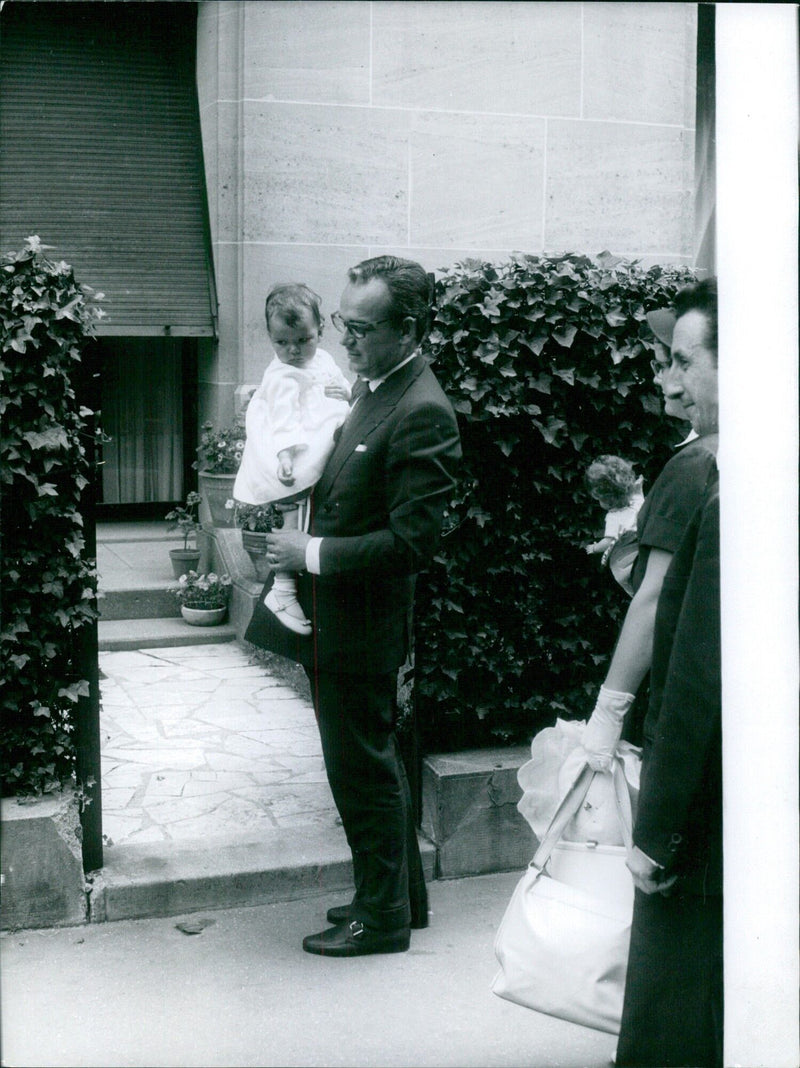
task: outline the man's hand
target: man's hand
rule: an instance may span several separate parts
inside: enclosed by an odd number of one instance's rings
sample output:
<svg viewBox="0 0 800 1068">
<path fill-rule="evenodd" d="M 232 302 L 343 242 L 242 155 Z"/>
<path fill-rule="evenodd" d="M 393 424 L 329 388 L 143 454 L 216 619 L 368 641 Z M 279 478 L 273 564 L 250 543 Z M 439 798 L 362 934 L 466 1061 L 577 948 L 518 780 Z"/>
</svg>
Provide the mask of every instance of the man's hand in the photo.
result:
<svg viewBox="0 0 800 1068">
<path fill-rule="evenodd" d="M 284 531 L 280 530 L 271 532 L 267 536 L 267 560 L 271 568 L 275 571 L 287 571 L 294 572 L 306 570 L 306 547 L 310 539 L 309 535 L 300 531 Z"/>
<path fill-rule="evenodd" d="M 667 893 L 676 881 L 678 875 L 665 876 L 664 869 L 647 857 L 638 847 L 634 846 L 632 851 L 628 853 L 626 864 L 631 872 L 635 886 L 646 894 L 661 893 Z"/>
</svg>

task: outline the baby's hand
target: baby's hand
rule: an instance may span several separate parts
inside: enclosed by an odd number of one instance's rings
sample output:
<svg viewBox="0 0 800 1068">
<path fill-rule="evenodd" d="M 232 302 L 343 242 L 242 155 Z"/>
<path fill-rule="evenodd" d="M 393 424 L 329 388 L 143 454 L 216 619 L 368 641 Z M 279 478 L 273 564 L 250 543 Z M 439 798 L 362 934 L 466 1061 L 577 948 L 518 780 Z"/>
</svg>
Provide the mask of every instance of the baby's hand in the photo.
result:
<svg viewBox="0 0 800 1068">
<path fill-rule="evenodd" d="M 287 449 L 278 454 L 279 462 L 277 472 L 278 479 L 285 485 L 289 486 L 294 484 L 295 480 L 293 474 L 293 458 L 291 454 Z"/>
<path fill-rule="evenodd" d="M 324 392 L 325 396 L 350 402 L 350 391 L 344 387 L 338 384 L 329 384 L 324 387 Z"/>
<path fill-rule="evenodd" d="M 587 554 L 593 554 L 605 552 L 612 547 L 615 540 L 607 537 L 590 544 L 585 547 Z"/>
</svg>

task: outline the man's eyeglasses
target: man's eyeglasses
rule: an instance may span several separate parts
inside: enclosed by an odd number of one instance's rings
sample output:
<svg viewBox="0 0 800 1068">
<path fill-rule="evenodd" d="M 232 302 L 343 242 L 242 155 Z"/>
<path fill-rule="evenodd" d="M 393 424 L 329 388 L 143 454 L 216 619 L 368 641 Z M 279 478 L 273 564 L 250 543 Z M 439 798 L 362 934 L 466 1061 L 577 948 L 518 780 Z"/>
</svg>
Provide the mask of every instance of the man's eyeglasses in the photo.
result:
<svg viewBox="0 0 800 1068">
<path fill-rule="evenodd" d="M 388 319 L 379 320 L 373 323 L 365 323 L 349 320 L 344 320 L 338 311 L 331 314 L 331 320 L 336 330 L 343 334 L 348 332 L 357 339 L 361 340 L 369 333 L 373 332 L 380 324 L 392 321 Z"/>
<path fill-rule="evenodd" d="M 657 377 L 669 370 L 669 364 L 660 362 L 654 359 L 650 361 L 650 366 L 654 376 Z"/>
</svg>

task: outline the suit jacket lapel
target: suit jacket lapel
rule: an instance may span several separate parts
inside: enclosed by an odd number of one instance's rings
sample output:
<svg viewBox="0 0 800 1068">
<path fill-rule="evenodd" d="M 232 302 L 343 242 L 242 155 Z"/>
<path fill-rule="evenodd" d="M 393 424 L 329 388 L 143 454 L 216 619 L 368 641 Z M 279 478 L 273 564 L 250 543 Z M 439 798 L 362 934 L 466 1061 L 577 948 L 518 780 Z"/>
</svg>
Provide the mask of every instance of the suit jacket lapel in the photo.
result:
<svg viewBox="0 0 800 1068">
<path fill-rule="evenodd" d="M 362 395 L 357 405 L 343 425 L 341 434 L 314 492 L 315 499 L 320 500 L 326 495 L 346 460 L 352 453 L 357 445 L 361 443 L 387 418 L 402 396 L 425 368 L 426 364 L 422 357 L 417 357 L 388 378 L 376 391 Z"/>
</svg>

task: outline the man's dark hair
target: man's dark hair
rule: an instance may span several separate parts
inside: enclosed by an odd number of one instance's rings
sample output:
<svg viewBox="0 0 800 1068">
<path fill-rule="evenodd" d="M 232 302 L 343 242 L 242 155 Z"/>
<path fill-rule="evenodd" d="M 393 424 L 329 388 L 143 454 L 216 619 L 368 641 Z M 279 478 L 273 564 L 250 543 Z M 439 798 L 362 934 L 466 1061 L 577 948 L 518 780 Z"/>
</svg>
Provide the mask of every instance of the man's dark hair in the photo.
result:
<svg viewBox="0 0 800 1068">
<path fill-rule="evenodd" d="M 381 279 L 387 287 L 391 300 L 390 315 L 393 320 L 399 321 L 412 316 L 416 325 L 416 339 L 419 343 L 429 331 L 434 290 L 433 275 L 426 273 L 423 267 L 417 262 L 388 255 L 384 255 L 362 261 L 348 271 L 349 282 L 363 285 L 373 278 Z"/>
<path fill-rule="evenodd" d="M 706 319 L 706 335 L 705 344 L 714 354 L 716 361 L 718 350 L 718 337 L 717 286 L 715 278 L 708 278 L 679 291 L 675 298 L 674 307 L 676 319 L 695 309 L 703 313 Z"/>
</svg>

